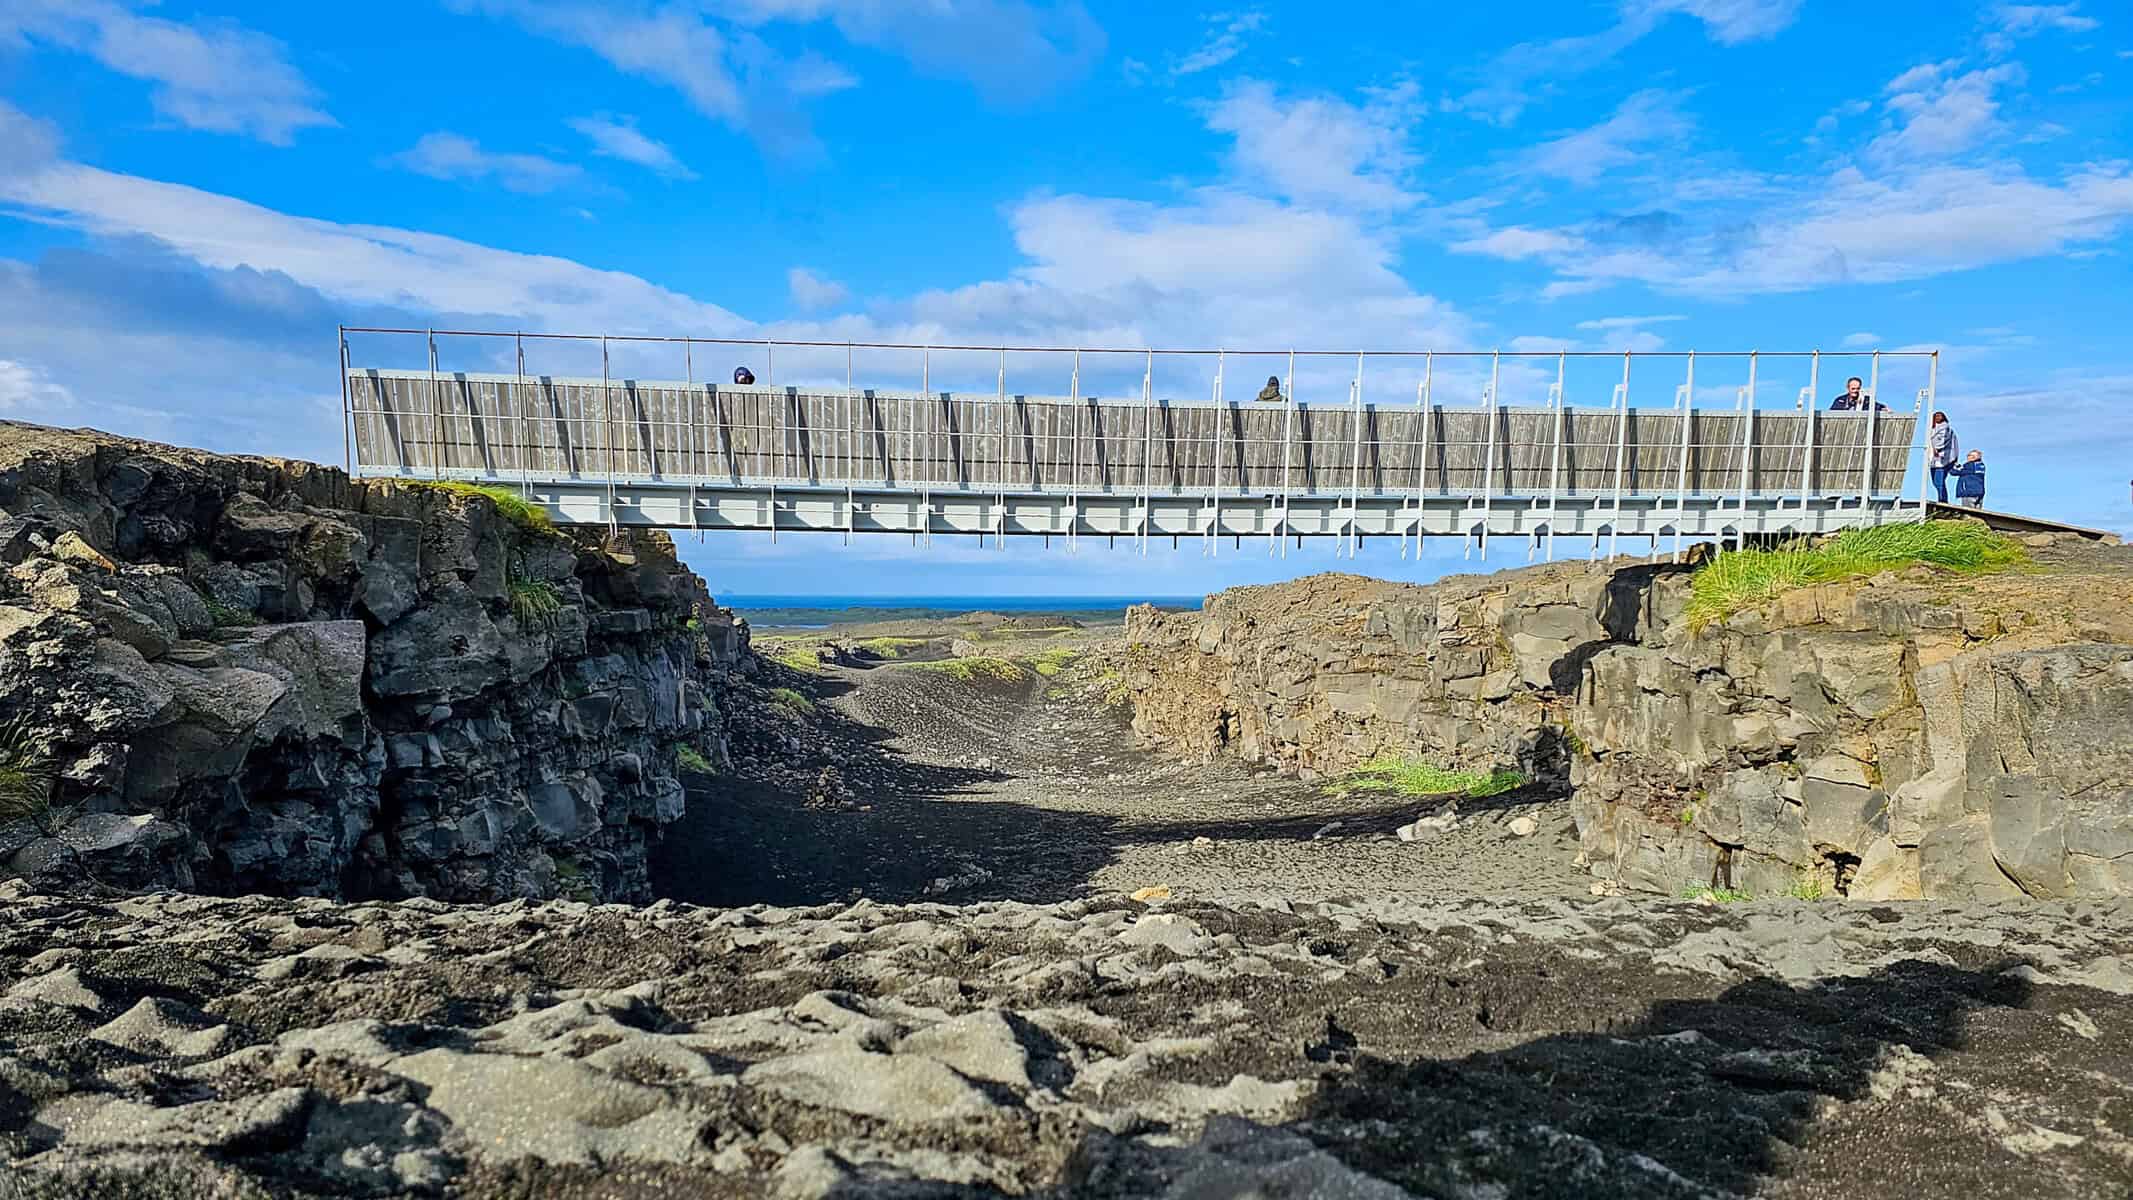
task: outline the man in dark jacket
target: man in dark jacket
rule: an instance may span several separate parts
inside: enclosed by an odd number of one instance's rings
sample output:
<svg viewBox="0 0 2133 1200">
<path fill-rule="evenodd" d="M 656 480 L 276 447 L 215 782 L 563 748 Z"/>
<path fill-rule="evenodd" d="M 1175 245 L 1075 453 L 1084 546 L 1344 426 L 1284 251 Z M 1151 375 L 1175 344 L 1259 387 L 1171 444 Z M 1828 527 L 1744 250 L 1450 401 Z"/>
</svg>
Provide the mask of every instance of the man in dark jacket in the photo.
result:
<svg viewBox="0 0 2133 1200">
<path fill-rule="evenodd" d="M 737 385 L 747 386 L 755 384 L 755 378 L 751 370 L 745 366 L 737 366 L 733 374 L 733 382 Z"/>
<path fill-rule="evenodd" d="M 1985 465 L 1980 451 L 1971 450 L 1964 462 L 1949 469 L 1949 473 L 1957 477 L 1956 497 L 1959 504 L 1972 509 L 1982 509 L 1985 495 Z"/>
<path fill-rule="evenodd" d="M 1870 407 L 1882 411 L 1890 411 L 1877 401 L 1870 401 L 1863 392 L 1863 380 L 1859 377 L 1851 377 L 1847 382 L 1846 391 L 1834 399 L 1830 406 L 1831 411 L 1864 411 Z"/>
</svg>

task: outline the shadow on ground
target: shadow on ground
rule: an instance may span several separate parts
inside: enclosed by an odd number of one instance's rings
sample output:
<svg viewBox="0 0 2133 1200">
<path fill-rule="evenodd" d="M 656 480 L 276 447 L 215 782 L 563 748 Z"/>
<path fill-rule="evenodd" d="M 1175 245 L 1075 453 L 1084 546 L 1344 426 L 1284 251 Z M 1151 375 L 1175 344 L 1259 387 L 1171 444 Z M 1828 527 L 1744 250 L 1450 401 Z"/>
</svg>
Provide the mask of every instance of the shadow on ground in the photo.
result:
<svg viewBox="0 0 2133 1200">
<path fill-rule="evenodd" d="M 1962 1195 L 1966 1197 L 2103 1194 L 2048 1185 L 2037 1164 L 1986 1133 L 1986 1122 L 1950 1121 L 1947 1108 L 1919 1098 L 1943 1092 L 1974 1112 L 1991 1093 L 1973 1069 L 2013 1075 L 2052 1069 L 2051 1022 L 2018 1013 L 2032 1002 L 2032 987 L 1997 964 L 1974 970 L 1913 959 L 1865 976 L 1794 986 L 1764 978 L 1741 983 L 1712 998 L 1654 998 L 1639 1019 L 1601 1032 L 1558 1033 L 1500 1049 L 1446 1056 L 1490 1024 L 1487 996 L 1508 981 L 1472 980 L 1477 1007 L 1395 1012 L 1359 1007 L 1327 1014 L 1324 1036 L 1303 1051 L 1326 1065 L 1324 1086 L 1307 1114 L 1270 1134 L 1214 1127 L 1203 1145 L 1234 1161 L 1249 1161 L 1272 1144 L 1299 1137 L 1349 1166 L 1423 1196 L 1487 1196 L 1513 1200 L 1626 1197 Z M 1065 1194 L 1130 1194 L 1175 1172 L 1192 1150 L 1150 1151 L 1098 1134 L 1078 1150 Z M 2087 1084 L 2094 1097 L 2068 1095 L 2060 1121 L 2110 1102 L 2110 1093 Z M 1327 1177 L 1293 1194 L 1377 1197 Z M 1656 979 L 1644 988 L 1611 985 L 1597 1003 L 1617 1006 L 1631 992 L 1685 986 Z M 1950 1071 L 1944 1062 L 1976 1043 L 1978 1066 Z M 1535 980 L 1559 1000 L 1570 988 Z"/>
</svg>

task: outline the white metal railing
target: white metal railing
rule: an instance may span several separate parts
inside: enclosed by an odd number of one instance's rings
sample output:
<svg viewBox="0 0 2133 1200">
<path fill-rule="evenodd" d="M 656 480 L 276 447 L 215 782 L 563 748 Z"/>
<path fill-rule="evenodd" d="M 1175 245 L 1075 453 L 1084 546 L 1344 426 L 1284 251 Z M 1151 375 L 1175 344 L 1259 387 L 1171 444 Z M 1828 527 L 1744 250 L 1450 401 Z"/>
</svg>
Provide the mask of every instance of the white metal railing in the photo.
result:
<svg viewBox="0 0 2133 1200">
<path fill-rule="evenodd" d="M 344 452 L 352 472 L 416 473 L 407 447 L 428 445 L 427 470 L 532 485 L 548 463 L 579 477 L 583 450 L 608 479 L 689 477 L 693 486 L 751 483 L 798 487 L 874 485 L 922 491 L 989 491 L 998 496 L 1054 491 L 1136 495 L 1144 513 L 1153 494 L 1208 494 L 1217 512 L 1223 495 L 1265 497 L 1283 534 L 1292 497 L 1345 494 L 1347 544 L 1353 550 L 1363 496 L 1403 495 L 1414 507 L 1449 494 L 1485 518 L 1498 499 L 1542 504 L 1551 516 L 1567 501 L 1592 500 L 1620 511 L 1625 495 L 1648 495 L 1654 471 L 1635 413 L 1667 413 L 1673 509 L 1714 490 L 1703 463 L 1738 456 L 1725 487 L 1741 510 L 1778 492 L 1764 459 L 1777 457 L 1798 479 L 1781 490 L 1800 506 L 1874 502 L 1881 479 L 1901 481 L 1919 456 L 1919 506 L 1926 500 L 1922 420 L 1937 387 L 1937 351 L 1269 351 L 879 343 L 341 327 Z M 1880 395 L 1883 359 L 1923 360 L 1926 370 L 1902 448 L 1877 442 L 1879 406 L 1826 419 L 1815 411 L 1824 357 L 1862 362 L 1868 398 Z M 402 395 L 394 412 L 358 401 L 360 383 L 403 383 L 428 390 L 428 442 L 391 430 L 400 465 L 360 455 L 381 433 L 358 422 L 421 417 Z M 1810 379 L 1796 406 L 1772 422 L 1788 436 L 1762 441 L 1757 376 L 1765 361 L 1805 361 Z M 753 388 L 697 381 L 693 362 L 699 347 L 761 349 L 765 379 Z M 1237 359 L 1270 357 L 1284 364 L 1278 405 L 1225 399 L 1225 373 Z M 996 355 L 991 394 L 934 391 L 935 353 Z M 409 370 L 356 369 L 349 336 L 423 339 L 425 366 Z M 615 345 L 679 349 L 681 381 L 616 378 L 610 354 Z M 529 374 L 527 343 L 599 347 L 600 377 Z M 1139 358 L 1139 395 L 1108 400 L 1085 394 L 1086 356 Z M 1010 355 L 1056 356 L 1066 384 L 1063 397 L 1009 395 Z M 916 391 L 860 387 L 858 352 L 895 351 L 917 357 Z M 1621 374 L 1605 407 L 1570 405 L 1568 366 L 1590 360 L 1620 360 Z M 1354 362 L 1344 402 L 1313 404 L 1298 398 L 1297 362 Z M 1154 387 L 1158 361 L 1211 363 L 1209 401 L 1159 399 Z M 1676 363 L 1683 372 L 1670 406 L 1634 406 L 1630 388 L 1636 359 Z M 1739 362 L 1748 373 L 1730 408 L 1697 404 L 1697 362 Z M 509 350 L 498 372 L 441 371 L 439 338 Z M 1506 364 L 1555 366 L 1540 405 L 1502 403 Z M 1413 405 L 1370 402 L 1364 386 L 1371 362 L 1416 375 Z M 1439 360 L 1488 368 L 1474 404 L 1442 404 Z M 485 449 L 480 467 L 452 467 L 447 427 L 455 423 Z M 779 354 L 818 359 L 800 383 L 776 384 Z M 533 418 L 529 397 L 571 392 L 573 408 Z M 1507 418 L 1539 415 L 1536 437 L 1511 438 Z M 844 379 L 826 378 L 818 360 L 841 349 Z M 490 446 L 509 448 L 510 472 L 485 455 Z M 473 387 L 490 386 L 491 412 L 478 411 Z M 1854 470 L 1857 486 L 1833 487 L 1830 473 Z M 1344 448 L 1346 469 L 1323 458 Z M 1134 474 L 1116 479 L 1112 462 Z"/>
</svg>

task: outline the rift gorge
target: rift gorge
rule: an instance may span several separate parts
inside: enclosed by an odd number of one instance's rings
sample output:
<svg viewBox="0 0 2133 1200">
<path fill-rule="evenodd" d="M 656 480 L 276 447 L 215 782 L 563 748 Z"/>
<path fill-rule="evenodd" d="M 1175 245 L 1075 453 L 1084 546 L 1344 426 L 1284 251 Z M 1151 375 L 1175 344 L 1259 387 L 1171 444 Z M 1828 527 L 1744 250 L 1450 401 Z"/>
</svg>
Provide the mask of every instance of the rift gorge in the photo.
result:
<svg viewBox="0 0 2133 1200">
<path fill-rule="evenodd" d="M 827 394 L 805 426 L 851 469 L 802 499 L 627 494 L 595 469 L 545 504 L 496 464 L 455 483 L 440 457 L 390 479 L 5 421 L 0 442 L 0 1197 L 1322 1197 L 2109 1196 L 2133 1187 L 2133 551 L 2087 531 L 1899 506 L 1901 518 L 1761 537 L 1804 469 L 1903 475 L 1914 415 L 1734 422 L 1712 438 L 1823 446 L 1826 458 L 1741 453 L 1738 506 L 1696 477 L 1668 508 L 1664 428 L 1629 415 L 1511 413 L 1473 468 L 1547 479 L 1546 453 L 1498 464 L 1496 447 L 1601 446 L 1569 469 L 1605 488 L 1612 442 L 1643 443 L 1655 483 L 1590 533 L 1597 556 L 1412 584 L 1332 572 L 1209 595 L 1197 609 L 894 615 L 809 629 L 738 618 L 659 529 L 764 519 L 850 532 L 891 511 L 892 431 L 950 438 L 969 507 L 927 496 L 919 533 L 1033 534 L 1064 518 L 1087 535 L 1314 534 L 1438 533 L 1436 509 L 1351 502 L 1292 498 L 1253 486 L 1256 511 L 1012 502 L 1013 471 L 1108 469 L 1275 471 L 1275 455 L 1190 462 L 1155 421 L 1108 432 L 1044 409 L 1022 455 L 959 418 L 925 431 Z M 1363 420 L 1297 433 L 1270 404 L 1257 444 L 1363 445 Z M 1732 533 L 1676 552 L 1658 539 L 1698 518 L 1689 491 Z M 1455 472 L 1418 449 L 1434 428 L 1417 408 L 1413 456 L 1382 469 Z M 416 427 L 380 382 L 376 429 Z M 643 451 L 755 454 L 741 437 Z M 1639 520 L 1638 555 L 1604 553 Z"/>
</svg>

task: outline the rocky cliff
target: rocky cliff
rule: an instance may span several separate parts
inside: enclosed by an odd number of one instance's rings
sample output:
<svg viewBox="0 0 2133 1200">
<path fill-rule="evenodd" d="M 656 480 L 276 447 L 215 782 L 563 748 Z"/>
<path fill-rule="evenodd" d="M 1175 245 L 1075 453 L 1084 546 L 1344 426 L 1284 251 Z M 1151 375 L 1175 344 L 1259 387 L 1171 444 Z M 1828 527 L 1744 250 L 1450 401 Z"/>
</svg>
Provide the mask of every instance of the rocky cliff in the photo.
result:
<svg viewBox="0 0 2133 1200">
<path fill-rule="evenodd" d="M 1773 607 L 1697 631 L 1683 618 L 1691 566 L 1564 564 L 1418 586 L 1336 575 L 1217 594 L 1195 615 L 1136 610 L 1129 619 L 1129 684 L 1141 734 L 1189 754 L 1231 753 L 1321 775 L 1387 752 L 1463 767 L 1509 766 L 1570 791 L 1586 860 L 1594 874 L 1637 889 L 1673 892 L 1689 885 L 1879 898 L 2121 895 L 2133 893 L 2133 555 L 2120 548 L 2039 538 L 2034 569 L 1972 578 L 1925 568 L 1793 592 Z"/>
<path fill-rule="evenodd" d="M 721 692 L 748 663 L 746 629 L 713 604 L 662 533 L 561 533 L 476 493 L 428 485 L 351 480 L 340 471 L 298 462 L 212 455 L 99 435 L 0 422 L 0 843 L 0 869 L 29 875 L 83 873 L 106 882 L 231 892 L 484 899 L 516 896 L 647 897 L 646 846 L 684 807 L 675 756 L 685 745 L 715 761 L 724 756 Z"/>
</svg>

